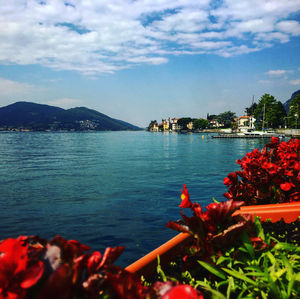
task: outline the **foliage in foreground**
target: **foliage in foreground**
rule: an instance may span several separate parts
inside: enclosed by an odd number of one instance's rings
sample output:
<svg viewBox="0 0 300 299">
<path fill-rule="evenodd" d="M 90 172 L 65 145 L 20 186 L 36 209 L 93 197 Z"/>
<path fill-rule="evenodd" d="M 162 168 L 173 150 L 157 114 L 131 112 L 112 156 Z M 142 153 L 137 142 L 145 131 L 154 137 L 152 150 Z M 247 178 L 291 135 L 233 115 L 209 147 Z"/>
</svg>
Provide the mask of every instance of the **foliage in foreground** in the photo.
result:
<svg viewBox="0 0 300 299">
<path fill-rule="evenodd" d="M 241 166 L 241 171 L 231 172 L 224 180 L 224 184 L 228 187 L 228 191 L 223 195 L 228 199 L 232 199 L 236 201 L 244 201 L 246 205 L 283 203 L 300 200 L 300 139 L 286 141 L 280 143 L 278 138 L 273 137 L 270 143 L 265 146 L 262 150 L 255 149 L 251 153 L 247 153 L 242 159 L 236 161 Z"/>
<path fill-rule="evenodd" d="M 231 200 L 226 202 L 214 203 L 207 206 L 205 213 L 199 204 L 191 202 L 186 186 L 182 192 L 182 199 L 181 208 L 190 208 L 193 214 L 188 218 L 181 210 L 182 220 L 177 222 L 170 221 L 167 226 L 179 231 L 191 234 L 194 238 L 194 244 L 189 250 L 186 256 L 172 264 L 165 273 L 159 268 L 159 276 L 165 279 L 188 284 L 199 290 L 208 297 L 225 298 L 294 298 L 300 295 L 300 248 L 290 243 L 280 242 L 273 237 L 269 233 L 265 234 L 259 219 L 255 219 L 254 224 L 249 217 L 231 216 L 242 203 Z M 174 274 L 179 272 L 180 275 Z"/>
<path fill-rule="evenodd" d="M 49 241 L 33 236 L 21 236 L 16 239 L 10 238 L 0 242 L 0 299 L 9 298 L 9 299 L 26 298 L 56 299 L 93 298 L 145 298 L 149 299 L 158 298 L 167 299 L 184 298 L 203 298 L 200 292 L 188 285 L 181 285 L 177 282 L 170 282 L 163 283 L 159 281 L 148 287 L 144 286 L 139 278 L 120 267 L 113 264 L 123 251 L 124 247 L 107 248 L 102 256 L 98 251 L 89 254 L 89 247 L 74 240 L 67 240 L 58 236 Z"/>
</svg>

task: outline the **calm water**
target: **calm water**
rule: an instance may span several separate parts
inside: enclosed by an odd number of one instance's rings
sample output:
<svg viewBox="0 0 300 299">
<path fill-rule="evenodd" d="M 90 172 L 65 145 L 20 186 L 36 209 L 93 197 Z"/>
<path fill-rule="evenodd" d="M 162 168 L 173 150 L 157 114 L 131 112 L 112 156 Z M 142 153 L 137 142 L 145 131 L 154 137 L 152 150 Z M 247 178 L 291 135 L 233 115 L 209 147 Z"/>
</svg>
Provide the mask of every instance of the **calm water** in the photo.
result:
<svg viewBox="0 0 300 299">
<path fill-rule="evenodd" d="M 68 239 L 75 239 L 95 249 L 103 251 L 106 246 L 123 245 L 127 247 L 117 263 L 123 266 L 127 265 L 167 240 L 177 233 L 164 227 L 168 221 L 180 218 L 179 207 L 182 184 L 186 183 L 193 201 L 197 201 L 206 205 L 214 197 L 219 200 L 224 200 L 222 195 L 226 190 L 223 184 L 223 178 L 230 172 L 238 169 L 235 160 L 257 147 L 262 148 L 266 141 L 237 139 L 228 140 L 213 139 L 207 133 L 203 139 L 201 134 L 186 135 L 140 132 L 51 133 L 14 133 L 0 133 L 0 216 L 1 222 L 0 239 L 34 234 L 49 239 L 58 234 Z"/>
</svg>

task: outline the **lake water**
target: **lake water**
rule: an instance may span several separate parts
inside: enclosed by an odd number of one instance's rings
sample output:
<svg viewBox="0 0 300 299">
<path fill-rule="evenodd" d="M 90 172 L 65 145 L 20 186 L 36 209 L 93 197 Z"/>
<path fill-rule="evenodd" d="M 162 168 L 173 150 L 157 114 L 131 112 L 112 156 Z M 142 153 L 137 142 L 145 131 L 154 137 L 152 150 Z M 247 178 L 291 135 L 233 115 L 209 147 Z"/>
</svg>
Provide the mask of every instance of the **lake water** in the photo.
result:
<svg viewBox="0 0 300 299">
<path fill-rule="evenodd" d="M 214 196 L 218 200 L 226 200 L 222 195 L 226 190 L 222 179 L 230 172 L 238 169 L 236 160 L 256 148 L 262 148 L 268 140 L 254 139 L 212 139 L 210 134 L 194 134 L 152 133 L 141 131 L 135 132 L 50 133 L 30 132 L 0 132 L 0 217 L 1 221 L 0 239 L 22 235 L 36 235 L 49 239 L 59 234 L 67 239 L 75 239 L 102 252 L 106 246 L 125 245 L 126 250 L 116 263 L 124 267 L 177 234 L 164 226 L 168 221 L 180 219 L 180 190 L 185 182 L 192 199 L 206 206 Z"/>
</svg>

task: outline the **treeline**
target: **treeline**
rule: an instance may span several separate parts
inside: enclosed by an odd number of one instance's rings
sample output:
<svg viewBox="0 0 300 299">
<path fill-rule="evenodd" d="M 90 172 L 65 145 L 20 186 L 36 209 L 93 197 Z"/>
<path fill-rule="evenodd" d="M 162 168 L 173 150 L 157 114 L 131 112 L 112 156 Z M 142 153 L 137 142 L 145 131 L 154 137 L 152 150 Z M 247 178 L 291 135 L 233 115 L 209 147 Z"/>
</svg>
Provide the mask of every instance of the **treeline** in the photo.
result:
<svg viewBox="0 0 300 299">
<path fill-rule="evenodd" d="M 282 103 L 269 94 L 264 94 L 260 99 L 258 103 L 253 103 L 250 107 L 245 109 L 246 115 L 253 115 L 256 120 L 255 122 L 256 128 L 260 130 L 264 128 L 280 128 L 284 127 L 291 128 L 298 128 L 299 124 L 298 117 L 299 119 L 300 94 L 297 95 L 289 101 L 288 112 L 285 109 Z"/>
<path fill-rule="evenodd" d="M 257 103 L 254 103 L 245 109 L 245 116 L 253 116 L 255 120 L 254 124 L 256 129 L 259 130 L 266 128 L 299 128 L 300 94 L 298 94 L 290 100 L 287 111 L 285 109 L 282 103 L 273 96 L 269 94 L 264 94 Z M 214 128 L 237 128 L 237 123 L 236 121 L 237 117 L 235 113 L 231 111 L 227 111 L 216 115 L 211 115 L 207 114 L 207 118 L 195 118 L 185 117 L 177 119 L 176 121 L 181 130 L 200 130 Z M 156 120 L 150 122 L 147 130 L 152 130 L 154 126 L 158 126 L 159 130 L 172 129 L 172 123 L 175 119 L 174 118 L 169 124 L 169 128 L 166 128 L 166 123 L 163 122 L 159 125 Z"/>
</svg>

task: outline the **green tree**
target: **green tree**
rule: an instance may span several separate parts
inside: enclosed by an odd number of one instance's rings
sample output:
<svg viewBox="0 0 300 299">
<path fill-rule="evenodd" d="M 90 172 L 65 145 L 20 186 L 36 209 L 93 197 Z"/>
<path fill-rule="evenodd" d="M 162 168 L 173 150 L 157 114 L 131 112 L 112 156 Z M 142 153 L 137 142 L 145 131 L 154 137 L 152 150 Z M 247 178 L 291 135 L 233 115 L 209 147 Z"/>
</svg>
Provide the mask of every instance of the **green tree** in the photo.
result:
<svg viewBox="0 0 300 299">
<path fill-rule="evenodd" d="M 208 127 L 209 125 L 209 124 L 208 120 L 200 118 L 201 119 L 195 119 L 193 122 L 193 127 L 196 129 L 204 129 Z"/>
<path fill-rule="evenodd" d="M 264 94 L 261 98 L 255 110 L 254 111 L 254 116 L 256 120 L 256 128 L 258 129 L 269 128 L 277 128 L 284 125 L 284 118 L 286 114 L 285 110 L 281 102 L 276 100 L 272 95 L 268 94 Z"/>
<path fill-rule="evenodd" d="M 300 126 L 299 122 L 300 114 L 300 94 L 298 94 L 290 101 L 289 106 L 288 121 L 289 127 L 295 128 L 299 128 Z"/>
<path fill-rule="evenodd" d="M 257 106 L 257 103 L 253 103 L 250 107 L 245 108 L 245 112 L 247 116 L 252 116 Z"/>
<path fill-rule="evenodd" d="M 236 116 L 234 112 L 230 111 L 227 111 L 222 113 L 217 116 L 217 121 L 221 124 L 223 124 L 225 128 L 227 128 L 231 127 L 232 123 L 234 122 L 234 118 L 236 118 Z"/>
<path fill-rule="evenodd" d="M 214 114 L 211 115 L 207 114 L 207 120 L 212 120 L 216 118 L 218 116 Z"/>
<path fill-rule="evenodd" d="M 158 121 L 154 120 L 153 121 L 152 120 L 148 126 L 147 130 L 150 131 L 151 129 L 152 127 L 153 129 L 154 124 L 157 124 L 157 122 Z"/>
<path fill-rule="evenodd" d="M 180 125 L 182 129 L 187 129 L 187 124 L 191 122 L 192 120 L 191 118 L 187 117 L 183 118 L 180 118 L 177 123 L 178 123 L 179 127 Z"/>
</svg>

